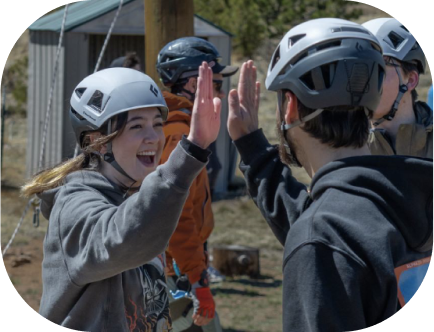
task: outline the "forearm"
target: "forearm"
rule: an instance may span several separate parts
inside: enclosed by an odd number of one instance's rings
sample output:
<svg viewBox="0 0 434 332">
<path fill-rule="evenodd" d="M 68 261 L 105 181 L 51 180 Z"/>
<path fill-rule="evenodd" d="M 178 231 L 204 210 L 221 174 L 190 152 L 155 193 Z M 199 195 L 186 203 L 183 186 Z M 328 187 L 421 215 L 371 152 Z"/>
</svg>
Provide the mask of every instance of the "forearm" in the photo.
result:
<svg viewBox="0 0 434 332">
<path fill-rule="evenodd" d="M 252 198 L 269 224 L 272 230 L 280 242 L 284 245 L 289 228 L 298 218 L 305 209 L 310 200 L 305 185 L 297 181 L 292 175 L 290 168 L 283 164 L 280 160 L 277 148 L 270 145 L 260 129 L 250 134 L 245 136 L 234 142 L 241 156 L 241 161 L 240 168 L 246 179 L 248 189 Z"/>
</svg>

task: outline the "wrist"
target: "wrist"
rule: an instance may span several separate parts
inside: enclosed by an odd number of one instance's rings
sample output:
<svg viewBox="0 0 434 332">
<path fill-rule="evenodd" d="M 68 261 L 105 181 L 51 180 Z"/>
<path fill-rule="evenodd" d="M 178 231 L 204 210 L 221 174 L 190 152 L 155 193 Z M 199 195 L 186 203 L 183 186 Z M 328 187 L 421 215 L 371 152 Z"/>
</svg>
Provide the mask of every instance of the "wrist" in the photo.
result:
<svg viewBox="0 0 434 332">
<path fill-rule="evenodd" d="M 204 269 L 201 274 L 199 280 L 192 284 L 192 289 L 202 288 L 207 287 L 209 287 L 209 280 L 208 273 L 206 269 Z"/>
<path fill-rule="evenodd" d="M 188 140 L 193 144 L 203 149 L 207 149 L 208 147 L 208 145 L 201 142 L 196 139 L 190 135 L 187 137 L 187 141 Z"/>
</svg>

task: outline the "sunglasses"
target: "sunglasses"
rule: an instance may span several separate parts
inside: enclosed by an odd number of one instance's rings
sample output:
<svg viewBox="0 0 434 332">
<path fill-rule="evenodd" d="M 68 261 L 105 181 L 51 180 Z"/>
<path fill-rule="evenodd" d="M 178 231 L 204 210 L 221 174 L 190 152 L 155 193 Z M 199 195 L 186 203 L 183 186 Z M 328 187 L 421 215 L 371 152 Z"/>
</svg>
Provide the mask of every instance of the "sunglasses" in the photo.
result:
<svg viewBox="0 0 434 332">
<path fill-rule="evenodd" d="M 223 81 L 224 80 L 213 80 L 214 87 L 218 93 L 220 93 L 222 89 Z"/>
</svg>

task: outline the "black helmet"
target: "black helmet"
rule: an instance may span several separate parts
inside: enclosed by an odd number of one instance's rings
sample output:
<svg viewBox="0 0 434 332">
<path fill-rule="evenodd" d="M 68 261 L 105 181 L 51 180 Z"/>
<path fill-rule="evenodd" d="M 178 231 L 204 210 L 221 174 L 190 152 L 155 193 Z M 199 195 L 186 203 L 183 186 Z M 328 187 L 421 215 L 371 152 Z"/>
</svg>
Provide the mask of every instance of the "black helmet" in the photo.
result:
<svg viewBox="0 0 434 332">
<path fill-rule="evenodd" d="M 189 77 L 198 76 L 198 69 L 202 62 L 207 62 L 212 69 L 214 73 L 220 73 L 225 77 L 233 75 L 238 69 L 238 67 L 230 66 L 222 66 L 219 62 L 221 58 L 216 48 L 209 42 L 203 39 L 195 37 L 184 37 L 173 41 L 165 45 L 158 55 L 156 67 L 162 82 L 166 86 L 171 86 L 177 83 L 181 83 L 186 82 Z"/>
</svg>

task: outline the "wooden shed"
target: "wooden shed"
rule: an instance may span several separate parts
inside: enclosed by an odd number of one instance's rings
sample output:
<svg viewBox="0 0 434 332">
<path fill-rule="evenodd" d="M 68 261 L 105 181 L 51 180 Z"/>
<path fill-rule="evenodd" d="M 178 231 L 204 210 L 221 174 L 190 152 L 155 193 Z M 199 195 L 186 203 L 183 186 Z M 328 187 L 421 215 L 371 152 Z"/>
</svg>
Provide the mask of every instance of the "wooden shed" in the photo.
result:
<svg viewBox="0 0 434 332">
<path fill-rule="evenodd" d="M 74 88 L 83 78 L 93 72 L 103 44 L 118 7 L 120 0 L 92 0 L 75 3 L 69 6 L 66 22 L 64 39 L 60 55 L 58 74 L 53 96 L 51 117 L 48 131 L 44 167 L 52 166 L 74 154 L 75 140 L 69 121 L 69 99 Z M 41 18 L 30 26 L 28 97 L 28 126 L 27 175 L 29 176 L 37 171 L 45 116 L 54 68 L 57 48 L 63 15 L 63 9 Z M 108 68 L 112 60 L 131 51 L 137 52 L 141 59 L 144 68 L 145 51 L 144 47 L 145 43 L 144 0 L 125 0 L 112 34 L 99 69 Z M 226 99 L 224 100 L 222 110 L 222 124 L 217 143 L 217 154 L 223 167 L 219 174 L 215 190 L 216 197 L 224 197 L 227 191 L 228 185 L 234 175 L 236 159 L 236 152 L 227 133 L 226 122 L 228 112 Z M 194 15 L 194 35 L 206 39 L 215 45 L 222 57 L 222 64 L 230 64 L 231 54 L 231 34 L 199 16 Z M 228 93 L 230 84 L 227 77 L 223 87 Z"/>
</svg>

